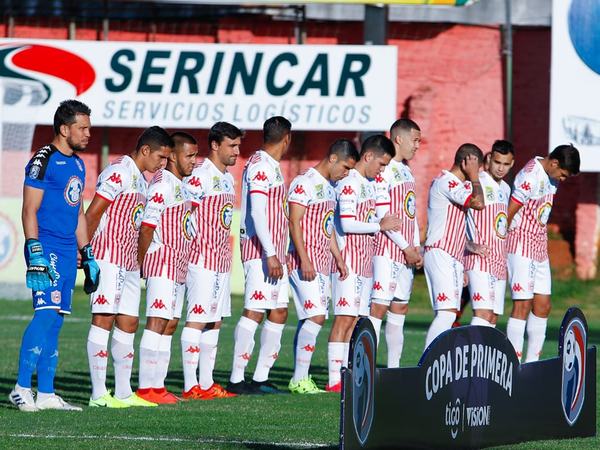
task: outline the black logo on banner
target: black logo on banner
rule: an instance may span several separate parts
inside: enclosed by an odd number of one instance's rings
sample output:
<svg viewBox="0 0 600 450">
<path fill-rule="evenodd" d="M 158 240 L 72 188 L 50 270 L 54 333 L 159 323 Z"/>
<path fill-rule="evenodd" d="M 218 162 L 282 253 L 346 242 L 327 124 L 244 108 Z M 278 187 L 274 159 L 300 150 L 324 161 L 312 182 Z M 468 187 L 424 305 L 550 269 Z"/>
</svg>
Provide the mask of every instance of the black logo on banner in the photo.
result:
<svg viewBox="0 0 600 450">
<path fill-rule="evenodd" d="M 352 409 L 354 426 L 357 437 L 361 445 L 364 445 L 369 435 L 373 421 L 374 411 L 375 373 L 376 344 L 374 330 L 371 323 L 368 319 L 362 319 L 358 332 L 353 342 L 352 355 L 351 363 L 349 368 L 353 371 L 352 395 L 353 403 Z"/>
</svg>

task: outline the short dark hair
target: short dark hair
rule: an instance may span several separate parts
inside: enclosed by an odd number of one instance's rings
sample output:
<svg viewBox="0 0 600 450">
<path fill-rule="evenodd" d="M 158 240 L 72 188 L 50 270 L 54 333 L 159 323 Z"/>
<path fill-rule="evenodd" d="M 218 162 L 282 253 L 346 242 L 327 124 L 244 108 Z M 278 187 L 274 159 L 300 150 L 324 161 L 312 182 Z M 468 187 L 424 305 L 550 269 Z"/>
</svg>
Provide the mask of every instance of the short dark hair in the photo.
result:
<svg viewBox="0 0 600 450">
<path fill-rule="evenodd" d="M 197 145 L 197 140 L 190 134 L 186 132 L 180 131 L 176 131 L 170 135 L 173 142 L 173 148 L 181 146 L 185 144 Z"/>
<path fill-rule="evenodd" d="M 580 155 L 578 149 L 571 144 L 559 145 L 550 153 L 549 158 L 557 160 L 560 168 L 569 172 L 570 176 L 575 176 L 579 175 L 580 171 Z"/>
<path fill-rule="evenodd" d="M 210 128 L 208 136 L 208 144 L 210 149 L 213 141 L 217 142 L 218 145 L 220 145 L 225 137 L 233 140 L 239 137 L 244 137 L 245 133 L 241 130 L 235 126 L 227 122 L 217 122 Z"/>
<path fill-rule="evenodd" d="M 91 109 L 85 104 L 77 100 L 71 99 L 69 100 L 65 100 L 61 102 L 54 115 L 53 124 L 54 132 L 57 137 L 60 133 L 60 127 L 64 125 L 70 126 L 77 121 L 76 115 L 84 115 L 91 116 Z"/>
<path fill-rule="evenodd" d="M 155 151 L 162 147 L 168 146 L 172 148 L 174 145 L 173 141 L 171 137 L 166 130 L 158 126 L 152 126 L 143 131 L 139 137 L 136 144 L 135 150 L 138 151 L 145 145 L 149 146 L 151 151 Z"/>
<path fill-rule="evenodd" d="M 419 127 L 413 120 L 406 118 L 402 118 L 395 121 L 390 128 L 390 135 L 392 139 L 396 136 L 403 132 L 409 132 L 412 130 L 421 131 Z"/>
<path fill-rule="evenodd" d="M 514 145 L 510 142 L 506 140 L 496 140 L 492 146 L 491 153 L 496 152 L 503 155 L 506 155 L 510 154 L 514 156 L 515 154 L 515 149 Z"/>
<path fill-rule="evenodd" d="M 362 144 L 360 155 L 362 157 L 366 152 L 370 151 L 376 156 L 380 156 L 389 155 L 393 158 L 395 155 L 395 149 L 393 144 L 391 140 L 382 134 L 378 134 L 368 137 Z"/>
<path fill-rule="evenodd" d="M 347 139 L 338 139 L 332 143 L 327 153 L 326 158 L 334 154 L 339 157 L 343 160 L 352 159 L 356 162 L 358 162 L 360 158 L 358 151 L 355 146 L 353 142 Z"/>
<path fill-rule="evenodd" d="M 267 144 L 276 144 L 282 141 L 285 136 L 289 135 L 292 126 L 290 121 L 285 118 L 281 116 L 273 116 L 265 121 L 263 127 L 263 142 Z"/>
<path fill-rule="evenodd" d="M 483 164 L 483 154 L 481 150 L 476 145 L 469 143 L 465 143 L 460 146 L 457 151 L 455 155 L 454 164 L 456 166 L 460 166 L 463 161 L 465 160 L 468 155 L 472 155 L 477 157 L 479 164 Z"/>
</svg>

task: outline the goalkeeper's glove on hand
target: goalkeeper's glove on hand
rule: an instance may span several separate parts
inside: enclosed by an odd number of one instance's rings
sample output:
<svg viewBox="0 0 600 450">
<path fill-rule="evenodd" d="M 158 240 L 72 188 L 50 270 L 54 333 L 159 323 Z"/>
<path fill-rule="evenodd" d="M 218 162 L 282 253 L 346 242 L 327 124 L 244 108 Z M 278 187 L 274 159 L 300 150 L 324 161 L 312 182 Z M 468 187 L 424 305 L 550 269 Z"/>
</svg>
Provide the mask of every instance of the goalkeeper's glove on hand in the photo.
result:
<svg viewBox="0 0 600 450">
<path fill-rule="evenodd" d="M 36 239 L 28 239 L 26 242 L 26 250 L 28 258 L 28 264 L 26 276 L 26 281 L 27 287 L 35 291 L 42 291 L 48 289 L 56 278 L 56 274 L 54 269 L 43 255 L 43 251 L 41 243 Z"/>
<path fill-rule="evenodd" d="M 96 291 L 98 287 L 100 278 L 100 269 L 94 257 L 92 248 L 89 243 L 80 250 L 80 252 L 82 259 L 82 265 L 85 275 L 84 288 L 85 294 L 90 294 Z"/>
</svg>

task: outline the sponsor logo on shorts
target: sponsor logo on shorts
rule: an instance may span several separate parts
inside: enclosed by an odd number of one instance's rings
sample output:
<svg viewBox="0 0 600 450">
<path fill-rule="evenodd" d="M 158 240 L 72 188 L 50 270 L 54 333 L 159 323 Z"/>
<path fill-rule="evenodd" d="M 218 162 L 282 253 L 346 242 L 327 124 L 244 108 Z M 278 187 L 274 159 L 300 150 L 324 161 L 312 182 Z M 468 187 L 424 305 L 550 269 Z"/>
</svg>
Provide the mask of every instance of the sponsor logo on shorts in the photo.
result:
<svg viewBox="0 0 600 450">
<path fill-rule="evenodd" d="M 108 305 L 109 303 L 105 296 L 103 295 L 99 295 L 94 302 L 94 304 L 103 305 Z"/>
<path fill-rule="evenodd" d="M 304 309 L 306 310 L 316 308 L 316 305 L 309 299 L 310 300 L 305 300 L 304 305 Z"/>
<path fill-rule="evenodd" d="M 483 300 L 483 298 L 480 293 L 477 292 L 473 294 L 472 300 L 475 301 L 479 301 Z"/>
<path fill-rule="evenodd" d="M 439 293 L 436 300 L 440 302 L 448 301 L 451 299 L 444 293 Z"/>
<path fill-rule="evenodd" d="M 255 289 L 255 291 L 250 298 L 250 300 L 267 300 L 267 299 L 263 293 L 262 291 L 256 291 Z"/>
<path fill-rule="evenodd" d="M 524 290 L 522 286 L 518 283 L 515 283 L 512 288 L 513 291 L 516 292 L 524 292 Z"/>
<path fill-rule="evenodd" d="M 347 301 L 345 297 L 343 297 L 339 299 L 336 305 L 336 306 L 341 307 L 349 307 L 350 305 Z"/>
<path fill-rule="evenodd" d="M 163 309 L 167 310 L 167 308 L 162 299 L 155 299 L 151 306 L 151 309 Z"/>
<path fill-rule="evenodd" d="M 383 291 L 384 290 L 379 281 L 376 281 L 373 286 L 373 290 L 379 290 Z"/>
<path fill-rule="evenodd" d="M 57 290 L 51 292 L 51 302 L 55 304 L 60 304 L 61 302 L 61 292 Z"/>
<path fill-rule="evenodd" d="M 201 305 L 195 304 L 191 311 L 192 314 L 198 314 L 198 315 L 202 314 L 206 314 L 206 312 L 202 307 Z"/>
</svg>

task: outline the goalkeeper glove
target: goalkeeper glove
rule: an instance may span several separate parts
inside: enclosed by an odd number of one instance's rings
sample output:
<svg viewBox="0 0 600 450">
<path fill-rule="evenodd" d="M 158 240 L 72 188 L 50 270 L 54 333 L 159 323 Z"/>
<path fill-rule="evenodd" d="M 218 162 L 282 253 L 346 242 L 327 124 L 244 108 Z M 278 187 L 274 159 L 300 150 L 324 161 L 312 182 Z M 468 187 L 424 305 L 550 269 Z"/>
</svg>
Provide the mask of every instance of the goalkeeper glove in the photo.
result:
<svg viewBox="0 0 600 450">
<path fill-rule="evenodd" d="M 36 239 L 28 239 L 26 242 L 26 248 L 28 259 L 28 264 L 26 276 L 26 281 L 27 287 L 35 291 L 42 291 L 48 289 L 51 285 L 52 281 L 56 279 L 56 274 L 54 269 L 43 255 L 43 251 L 41 243 Z"/>
<path fill-rule="evenodd" d="M 90 244 L 86 244 L 80 251 L 82 258 L 82 265 L 85 275 L 84 288 L 85 294 L 90 294 L 96 291 L 98 287 L 99 283 L 100 275 L 100 269 L 94 257 L 92 248 L 91 248 Z"/>
</svg>

